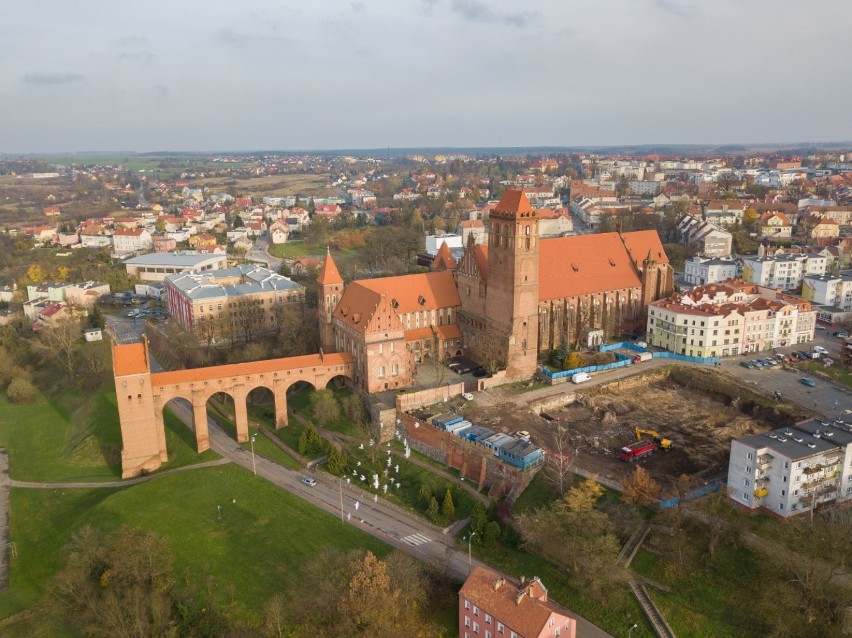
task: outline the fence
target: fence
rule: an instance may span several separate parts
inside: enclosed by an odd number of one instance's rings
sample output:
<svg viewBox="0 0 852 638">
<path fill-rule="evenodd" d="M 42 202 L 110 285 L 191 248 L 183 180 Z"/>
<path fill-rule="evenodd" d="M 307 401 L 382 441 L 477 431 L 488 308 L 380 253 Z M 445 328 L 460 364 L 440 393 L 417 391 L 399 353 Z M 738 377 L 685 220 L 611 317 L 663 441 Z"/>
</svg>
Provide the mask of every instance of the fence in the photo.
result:
<svg viewBox="0 0 852 638">
<path fill-rule="evenodd" d="M 684 500 L 689 501 L 719 490 L 723 487 L 725 481 L 714 481 L 695 490 L 685 495 Z M 665 509 L 677 506 L 680 500 L 679 497 L 675 497 L 668 499 L 661 499 L 659 503 L 659 509 Z"/>
<path fill-rule="evenodd" d="M 616 362 L 608 364 L 596 365 L 557 372 L 552 372 L 542 367 L 541 373 L 549 378 L 556 379 L 567 377 L 580 373 L 597 372 L 623 367 L 632 364 L 631 359 L 615 351 Z M 674 359 L 680 361 L 703 364 L 714 364 L 720 361 L 720 357 L 701 357 L 689 356 L 665 351 L 663 352 L 651 352 L 652 358 Z M 640 353 L 649 351 L 631 342 L 619 342 L 611 344 L 605 344 L 600 347 L 600 352 L 607 352 L 619 349 L 625 349 Z"/>
</svg>

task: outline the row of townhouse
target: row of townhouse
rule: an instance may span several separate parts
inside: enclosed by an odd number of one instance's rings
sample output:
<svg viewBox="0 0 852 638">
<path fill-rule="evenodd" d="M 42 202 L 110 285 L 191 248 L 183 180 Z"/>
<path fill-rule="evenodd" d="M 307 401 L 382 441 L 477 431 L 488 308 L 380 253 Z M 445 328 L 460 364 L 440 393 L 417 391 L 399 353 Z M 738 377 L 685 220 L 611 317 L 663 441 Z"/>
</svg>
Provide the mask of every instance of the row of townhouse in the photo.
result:
<svg viewBox="0 0 852 638">
<path fill-rule="evenodd" d="M 732 356 L 747 352 L 755 352 L 812 341 L 816 324 L 816 312 L 809 302 L 768 288 L 752 285 L 736 279 L 718 284 L 697 287 L 685 293 L 677 293 L 668 298 L 652 302 L 648 305 L 647 340 L 651 345 L 672 352 L 689 356 L 704 357 Z"/>
<path fill-rule="evenodd" d="M 732 440 L 728 471 L 728 495 L 735 503 L 750 511 L 762 508 L 778 516 L 786 518 L 810 512 L 822 505 L 852 501 L 852 426 L 842 421 L 827 421 L 819 419 L 811 419 L 789 427 Z"/>
</svg>

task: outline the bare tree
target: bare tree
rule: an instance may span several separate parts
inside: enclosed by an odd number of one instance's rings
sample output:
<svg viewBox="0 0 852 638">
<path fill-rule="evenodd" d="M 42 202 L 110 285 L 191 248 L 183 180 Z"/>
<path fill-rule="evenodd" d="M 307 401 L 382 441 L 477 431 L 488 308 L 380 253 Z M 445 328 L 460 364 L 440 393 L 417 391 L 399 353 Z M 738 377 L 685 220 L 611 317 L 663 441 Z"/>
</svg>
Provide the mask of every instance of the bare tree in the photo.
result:
<svg viewBox="0 0 852 638">
<path fill-rule="evenodd" d="M 560 497 L 564 495 L 566 488 L 572 485 L 573 479 L 572 463 L 574 459 L 573 454 L 574 450 L 566 429 L 558 423 L 553 433 L 552 451 L 547 456 L 547 464 L 544 471 L 544 475 L 547 480 L 557 487 Z"/>
<path fill-rule="evenodd" d="M 42 328 L 39 334 L 38 344 L 40 349 L 59 364 L 69 377 L 75 377 L 77 357 L 81 340 L 80 322 L 75 318 L 69 318 L 62 320 L 57 320 L 51 325 Z"/>
</svg>

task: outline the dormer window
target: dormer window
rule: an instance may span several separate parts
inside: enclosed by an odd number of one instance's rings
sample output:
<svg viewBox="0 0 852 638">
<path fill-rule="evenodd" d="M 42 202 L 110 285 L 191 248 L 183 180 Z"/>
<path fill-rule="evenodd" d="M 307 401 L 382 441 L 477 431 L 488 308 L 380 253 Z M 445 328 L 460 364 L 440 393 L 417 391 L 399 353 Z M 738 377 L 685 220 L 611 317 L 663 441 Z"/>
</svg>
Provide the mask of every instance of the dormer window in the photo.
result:
<svg viewBox="0 0 852 638">
<path fill-rule="evenodd" d="M 426 301 L 424 296 L 422 295 L 421 294 L 418 298 L 418 304 L 422 306 L 425 305 Z"/>
</svg>

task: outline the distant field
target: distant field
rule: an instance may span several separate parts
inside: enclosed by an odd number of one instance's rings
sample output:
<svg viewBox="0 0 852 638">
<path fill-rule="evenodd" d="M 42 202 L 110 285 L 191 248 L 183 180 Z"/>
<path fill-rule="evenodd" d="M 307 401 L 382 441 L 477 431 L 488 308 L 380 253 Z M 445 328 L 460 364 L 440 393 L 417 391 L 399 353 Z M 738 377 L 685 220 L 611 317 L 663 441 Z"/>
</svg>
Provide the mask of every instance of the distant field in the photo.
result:
<svg viewBox="0 0 852 638">
<path fill-rule="evenodd" d="M 210 188 L 232 188 L 240 193 L 253 194 L 264 196 L 275 196 L 294 195 L 319 197 L 340 196 L 340 192 L 335 189 L 329 189 L 325 187 L 329 178 L 325 175 L 299 174 L 297 175 L 271 175 L 254 178 L 240 179 L 228 176 L 222 177 L 215 177 L 193 180 L 192 186 L 206 186 Z"/>
</svg>

